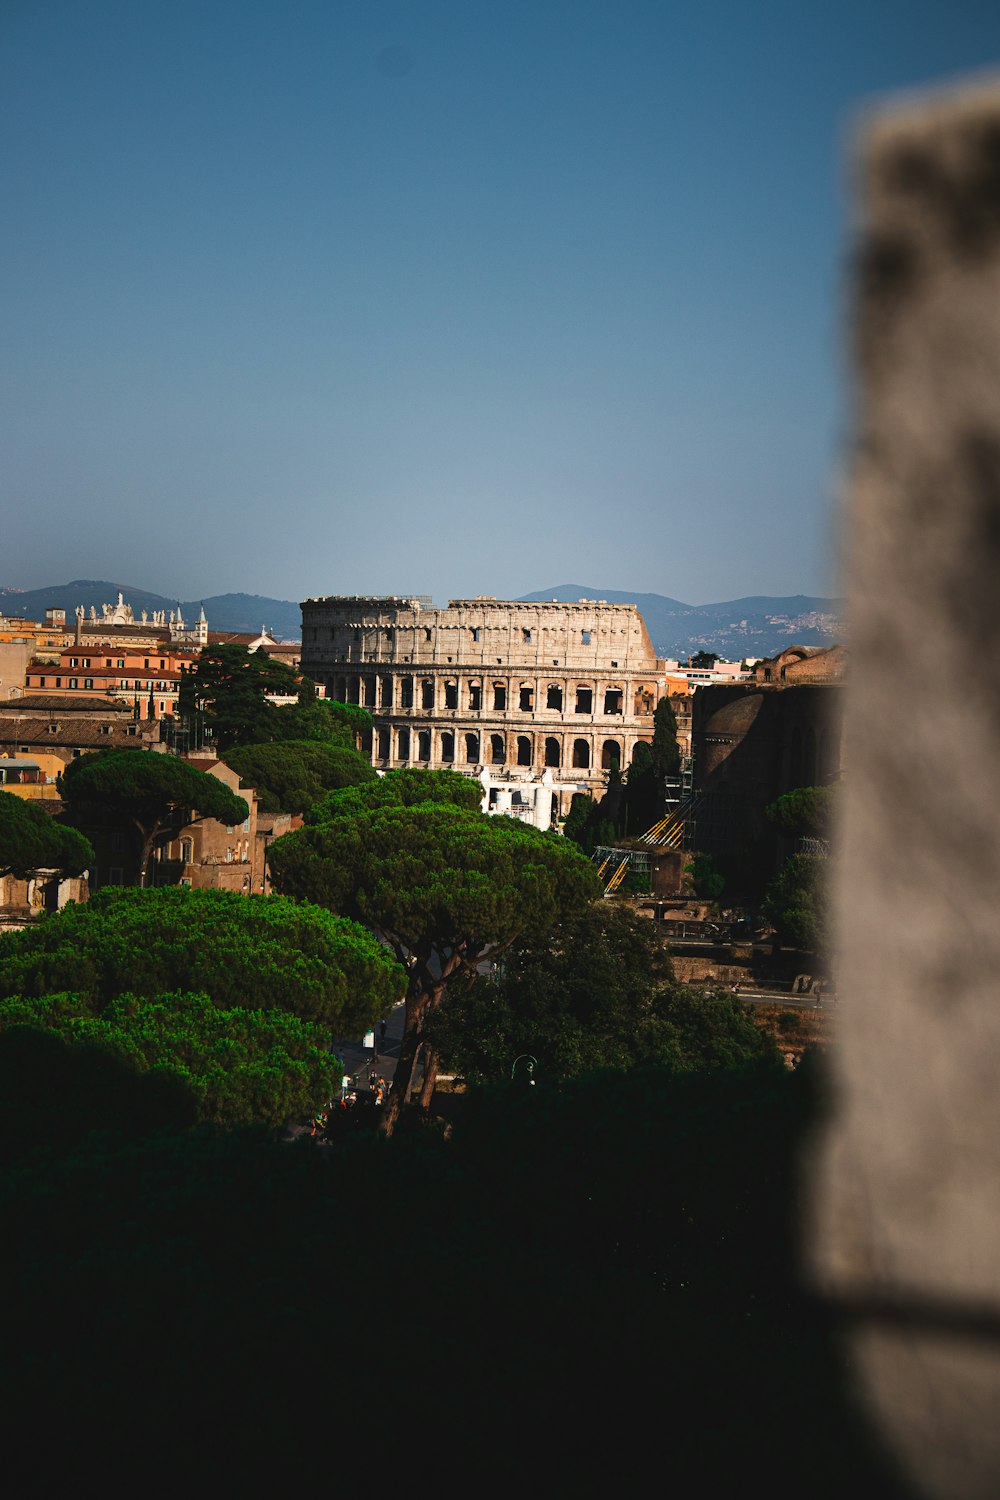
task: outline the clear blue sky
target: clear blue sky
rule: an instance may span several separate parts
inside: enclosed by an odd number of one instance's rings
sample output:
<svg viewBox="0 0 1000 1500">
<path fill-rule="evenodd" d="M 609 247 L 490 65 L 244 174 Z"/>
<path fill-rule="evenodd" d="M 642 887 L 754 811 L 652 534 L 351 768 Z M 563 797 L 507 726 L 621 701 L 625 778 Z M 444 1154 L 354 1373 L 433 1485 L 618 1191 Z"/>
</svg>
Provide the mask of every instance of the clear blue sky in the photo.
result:
<svg viewBox="0 0 1000 1500">
<path fill-rule="evenodd" d="M 283 597 L 358 591 L 511 596 L 563 582 L 664 593 L 697 603 L 756 593 L 831 592 L 836 588 L 834 503 L 847 411 L 842 360 L 850 137 L 860 110 L 884 93 L 1000 65 L 999 0 L 748 0 L 684 5 L 625 0 L 0 0 L 0 277 L 4 303 L 0 342 L 0 585 L 31 586 L 101 576 L 183 598 L 242 590 Z"/>
</svg>

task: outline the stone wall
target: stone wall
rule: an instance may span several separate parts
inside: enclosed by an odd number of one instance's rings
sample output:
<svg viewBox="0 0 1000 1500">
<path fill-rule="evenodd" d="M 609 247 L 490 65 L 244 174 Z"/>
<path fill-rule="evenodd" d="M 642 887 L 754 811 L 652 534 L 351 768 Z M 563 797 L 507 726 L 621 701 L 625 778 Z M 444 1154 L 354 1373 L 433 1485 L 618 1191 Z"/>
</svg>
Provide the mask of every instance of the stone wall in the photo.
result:
<svg viewBox="0 0 1000 1500">
<path fill-rule="evenodd" d="M 485 598 L 451 601 L 446 609 L 427 609 L 418 600 L 332 597 L 303 601 L 302 672 L 325 686 L 328 696 L 367 707 L 375 720 L 370 749 L 374 764 L 387 768 L 412 764 L 477 773 L 483 768 L 532 775 L 552 770 L 558 812 L 567 812 L 573 791 L 602 791 L 613 762 L 627 767 L 639 740 L 652 741 L 654 706 L 665 690 L 665 677 L 641 616 L 634 606 L 592 601 L 524 604 Z"/>
</svg>

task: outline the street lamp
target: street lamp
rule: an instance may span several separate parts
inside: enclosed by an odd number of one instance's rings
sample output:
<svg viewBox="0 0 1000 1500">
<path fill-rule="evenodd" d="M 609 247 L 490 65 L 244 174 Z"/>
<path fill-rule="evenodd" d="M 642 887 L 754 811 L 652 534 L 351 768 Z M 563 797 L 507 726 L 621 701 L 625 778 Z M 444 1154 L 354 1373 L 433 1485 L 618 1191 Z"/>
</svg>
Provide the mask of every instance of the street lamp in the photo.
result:
<svg viewBox="0 0 1000 1500">
<path fill-rule="evenodd" d="M 528 1082 L 531 1086 L 535 1085 L 537 1081 L 534 1076 L 534 1071 L 537 1066 L 537 1060 L 533 1055 L 527 1054 L 521 1054 L 514 1060 L 511 1070 L 511 1079 L 514 1080 L 517 1067 L 521 1061 L 526 1061 L 527 1065 L 526 1070 L 528 1077 Z"/>
</svg>

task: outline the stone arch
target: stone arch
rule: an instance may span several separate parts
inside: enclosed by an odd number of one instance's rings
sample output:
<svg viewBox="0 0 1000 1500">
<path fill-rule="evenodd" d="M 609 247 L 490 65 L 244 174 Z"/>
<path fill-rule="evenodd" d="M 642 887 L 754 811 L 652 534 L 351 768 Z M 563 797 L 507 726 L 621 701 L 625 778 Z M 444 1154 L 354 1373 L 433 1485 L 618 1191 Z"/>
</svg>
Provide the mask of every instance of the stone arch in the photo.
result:
<svg viewBox="0 0 1000 1500">
<path fill-rule="evenodd" d="M 448 730 L 441 732 L 441 758 L 444 763 L 453 763 L 455 759 L 455 735 L 453 731 Z"/>
<path fill-rule="evenodd" d="M 385 727 L 380 727 L 377 732 L 377 757 L 382 760 L 388 760 L 390 757 L 390 730 Z"/>
<path fill-rule="evenodd" d="M 578 738 L 573 741 L 573 767 L 579 769 L 589 769 L 591 761 L 591 753 L 589 740 Z"/>
<path fill-rule="evenodd" d="M 402 761 L 408 761 L 410 758 L 410 731 L 408 727 L 404 727 L 399 730 L 397 736 L 397 758 Z"/>
<path fill-rule="evenodd" d="M 562 712 L 563 707 L 564 695 L 561 683 L 553 682 L 548 684 L 546 694 L 546 709 Z"/>
<path fill-rule="evenodd" d="M 465 757 L 466 763 L 473 764 L 478 763 L 480 756 L 480 743 L 479 734 L 472 732 L 465 734 Z"/>
<path fill-rule="evenodd" d="M 424 762 L 429 762 L 431 757 L 431 732 L 425 729 L 418 732 L 418 760 Z"/>
<path fill-rule="evenodd" d="M 558 737 L 550 736 L 545 739 L 544 750 L 544 766 L 558 768 L 561 763 L 561 746 Z"/>
<path fill-rule="evenodd" d="M 532 744 L 531 737 L 526 735 L 519 735 L 517 739 L 516 761 L 519 766 L 530 766 L 532 763 Z"/>
<path fill-rule="evenodd" d="M 620 769 L 622 762 L 622 746 L 616 739 L 606 739 L 603 744 L 601 765 L 603 770 L 609 771 L 613 769 Z"/>
<path fill-rule="evenodd" d="M 495 733 L 490 736 L 491 758 L 491 764 L 504 764 L 505 760 L 505 749 L 504 736 L 501 734 Z"/>
</svg>

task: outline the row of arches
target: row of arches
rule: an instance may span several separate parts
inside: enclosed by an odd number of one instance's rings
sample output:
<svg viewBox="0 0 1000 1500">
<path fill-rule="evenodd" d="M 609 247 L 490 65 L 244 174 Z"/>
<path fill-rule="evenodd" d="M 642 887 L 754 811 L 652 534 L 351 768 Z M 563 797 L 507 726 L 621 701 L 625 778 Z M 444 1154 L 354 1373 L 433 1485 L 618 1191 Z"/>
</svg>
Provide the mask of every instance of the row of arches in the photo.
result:
<svg viewBox="0 0 1000 1500">
<path fill-rule="evenodd" d="M 599 746 L 582 737 L 564 741 L 558 736 L 506 735 L 502 733 L 457 732 L 452 730 L 411 729 L 406 726 L 393 730 L 385 726 L 375 731 L 375 757 L 381 762 L 399 761 L 450 764 L 540 766 L 553 769 L 566 768 L 590 770 L 599 747 L 601 769 L 607 771 L 620 767 L 623 759 L 622 743 L 615 739 L 605 739 Z"/>
<path fill-rule="evenodd" d="M 621 717 L 625 710 L 625 689 L 621 683 L 603 686 L 592 681 L 575 683 L 511 679 L 470 679 L 462 687 L 459 678 L 405 675 L 399 676 L 369 674 L 321 676 L 335 700 L 357 704 L 369 709 L 418 709 L 423 712 L 459 710 L 532 713 L 539 709 L 554 712 Z M 636 690 L 634 712 L 647 712 L 647 689 L 641 684 Z"/>
</svg>

